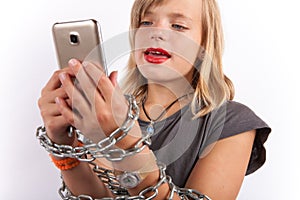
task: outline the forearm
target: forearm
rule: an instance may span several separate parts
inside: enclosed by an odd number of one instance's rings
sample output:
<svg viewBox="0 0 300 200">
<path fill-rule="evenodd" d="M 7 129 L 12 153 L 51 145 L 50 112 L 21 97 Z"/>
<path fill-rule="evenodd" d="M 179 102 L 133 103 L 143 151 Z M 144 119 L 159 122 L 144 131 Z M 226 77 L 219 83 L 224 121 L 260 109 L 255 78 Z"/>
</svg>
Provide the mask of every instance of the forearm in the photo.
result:
<svg viewBox="0 0 300 200">
<path fill-rule="evenodd" d="M 68 170 L 63 170 L 61 171 L 62 177 L 64 181 L 68 188 L 74 196 L 83 195 L 81 194 L 92 196 L 90 197 L 97 198 L 106 197 L 110 197 L 113 195 L 110 191 L 98 177 L 93 171 L 88 163 L 82 161 L 79 165 L 72 169 Z"/>
<path fill-rule="evenodd" d="M 121 161 L 117 162 L 113 162 L 113 166 L 115 171 L 115 175 L 118 176 L 123 173 L 128 172 L 138 172 L 140 178 L 142 178 L 141 182 L 137 186 L 133 188 L 128 188 L 128 193 L 132 196 L 137 196 L 141 195 L 146 197 L 150 197 L 156 199 L 167 199 L 172 195 L 173 199 L 181 199 L 175 192 L 172 192 L 172 187 L 167 182 L 172 180 L 167 179 L 165 172 L 165 168 L 161 166 L 158 166 L 155 156 L 147 145 L 144 150 L 131 156 L 125 158 Z M 126 136 L 123 140 L 124 147 L 123 145 L 118 146 L 121 148 L 128 148 L 134 146 L 134 139 L 130 136 Z M 131 132 L 138 130 L 134 128 Z"/>
<path fill-rule="evenodd" d="M 36 136 L 40 143 L 50 154 L 53 163 L 57 168 L 61 170 L 61 174 L 65 184 L 64 186 L 67 186 L 67 188 L 62 187 L 60 190 L 60 193 L 69 190 L 74 196 L 79 195 L 90 195 L 96 198 L 103 197 L 112 196 L 111 192 L 106 187 L 103 182 L 99 179 L 97 175 L 91 167 L 92 165 L 88 162 L 80 161 L 74 157 L 84 149 L 80 149 L 82 145 L 78 140 L 75 140 L 72 145 L 60 145 L 53 142 L 50 139 L 47 135 L 45 128 L 41 126 L 37 130 Z M 77 148 L 78 152 L 74 152 L 75 148 Z M 81 159 L 89 161 L 89 159 Z M 73 148 L 72 152 L 69 150 Z"/>
<path fill-rule="evenodd" d="M 146 147 L 140 152 L 130 156 L 124 158 L 120 161 L 114 162 L 112 163 L 117 177 L 126 172 L 136 172 L 140 175 L 141 181 L 138 185 L 133 188 L 129 188 L 127 189 L 130 196 L 137 196 L 141 195 L 147 197 L 152 197 L 156 192 L 155 199 L 167 199 L 170 195 L 172 193 L 174 199 L 180 199 L 177 194 L 171 192 L 171 189 L 166 178 L 164 170 L 160 169 L 157 164 L 156 158 L 152 151 L 150 150 L 148 146 L 144 146 Z M 140 139 L 141 131 L 139 125 L 136 123 L 127 136 L 117 143 L 117 146 L 122 149 L 129 149 L 135 146 Z M 151 187 L 154 190 L 150 190 Z M 144 143 L 140 145 L 145 145 Z"/>
<path fill-rule="evenodd" d="M 148 198 L 149 197 L 153 195 L 154 199 L 160 200 L 161 199 L 169 199 L 172 194 L 173 198 L 171 199 L 180 199 L 180 198 L 176 192 L 172 193 L 172 189 L 168 183 L 166 178 L 164 182 L 160 182 L 165 178 L 161 177 L 160 171 L 157 167 L 157 169 L 149 173 L 146 177 L 137 187 L 130 189 L 128 189 L 128 191 L 131 196 L 135 196 L 140 194 L 142 192 L 144 196 Z M 153 190 L 149 190 L 147 189 L 149 188 L 153 188 Z M 158 186 L 156 191 L 155 191 L 156 186 Z M 146 190 L 147 190 L 149 191 L 147 193 Z M 160 185 L 158 184 L 163 183 Z M 138 160 L 135 161 L 138 162 Z"/>
<path fill-rule="evenodd" d="M 112 196 L 111 192 L 110 191 L 104 184 L 93 170 L 92 165 L 88 162 L 80 161 L 78 165 L 77 166 L 67 170 L 61 170 L 62 179 L 63 179 L 67 187 L 74 196 L 82 195 L 86 195 L 90 196 L 94 198 L 108 197 Z M 76 140 L 73 145 L 73 147 L 80 146 L 80 141 Z M 62 159 L 60 158 L 56 158 L 57 160 Z"/>
</svg>

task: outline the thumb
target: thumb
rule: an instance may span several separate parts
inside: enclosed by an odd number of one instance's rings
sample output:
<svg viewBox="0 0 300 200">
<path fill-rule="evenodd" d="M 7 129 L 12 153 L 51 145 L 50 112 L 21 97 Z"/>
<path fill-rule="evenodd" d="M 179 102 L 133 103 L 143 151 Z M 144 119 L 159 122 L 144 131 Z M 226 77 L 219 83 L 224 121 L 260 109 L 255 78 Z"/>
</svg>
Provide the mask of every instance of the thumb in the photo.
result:
<svg viewBox="0 0 300 200">
<path fill-rule="evenodd" d="M 111 81 L 114 87 L 116 87 L 118 84 L 117 80 L 118 76 L 118 71 L 113 71 L 109 76 L 109 78 Z"/>
</svg>

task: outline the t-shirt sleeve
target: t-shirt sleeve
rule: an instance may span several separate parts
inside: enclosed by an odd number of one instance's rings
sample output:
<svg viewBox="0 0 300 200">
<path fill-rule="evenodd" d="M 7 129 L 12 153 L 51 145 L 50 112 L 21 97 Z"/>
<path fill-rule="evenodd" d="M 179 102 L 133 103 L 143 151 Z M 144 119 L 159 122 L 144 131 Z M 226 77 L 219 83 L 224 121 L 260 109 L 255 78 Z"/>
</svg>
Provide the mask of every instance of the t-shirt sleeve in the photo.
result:
<svg viewBox="0 0 300 200">
<path fill-rule="evenodd" d="M 209 137 L 207 141 L 209 143 L 226 138 L 248 131 L 252 130 L 256 130 L 256 134 L 254 142 L 252 149 L 251 156 L 248 166 L 247 170 L 246 175 L 250 174 L 254 172 L 258 169 L 265 163 L 266 157 L 266 150 L 264 146 L 270 132 L 271 132 L 271 128 L 259 117 L 248 107 L 240 103 L 232 101 L 229 101 L 221 107 L 212 113 L 210 117 L 210 131 Z"/>
</svg>

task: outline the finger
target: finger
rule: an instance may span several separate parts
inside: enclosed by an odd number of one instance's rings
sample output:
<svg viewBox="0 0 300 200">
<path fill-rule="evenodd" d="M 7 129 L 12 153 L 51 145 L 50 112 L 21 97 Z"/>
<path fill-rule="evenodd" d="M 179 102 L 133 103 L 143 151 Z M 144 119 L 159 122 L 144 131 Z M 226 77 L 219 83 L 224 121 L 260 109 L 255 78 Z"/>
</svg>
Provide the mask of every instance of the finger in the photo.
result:
<svg viewBox="0 0 300 200">
<path fill-rule="evenodd" d="M 41 114 L 43 118 L 50 117 L 58 116 L 61 115 L 61 114 L 56 103 L 50 103 L 52 104 L 48 104 L 47 106 L 40 110 Z"/>
<path fill-rule="evenodd" d="M 84 93 L 91 105 L 94 104 L 95 99 L 95 95 L 99 92 L 96 85 L 93 81 L 91 77 L 89 76 L 80 62 L 75 59 L 71 59 L 69 62 L 70 67 L 74 70 L 73 71 L 76 75 L 76 79 L 78 80 L 80 88 Z M 88 65 L 90 64 L 86 63 L 84 64 Z"/>
<path fill-rule="evenodd" d="M 118 71 L 114 71 L 110 74 L 109 78 L 111 81 L 114 87 L 116 87 L 118 85 L 117 81 L 118 75 Z"/>
<path fill-rule="evenodd" d="M 68 98 L 69 99 L 65 99 L 65 101 L 70 108 L 72 107 L 72 103 L 70 99 Z"/>
<path fill-rule="evenodd" d="M 58 133 L 65 134 L 67 129 L 70 125 L 70 123 L 68 123 L 62 115 L 61 115 L 53 117 L 44 119 L 45 126 L 47 131 L 47 132 L 51 138 L 52 134 L 56 134 Z"/>
<path fill-rule="evenodd" d="M 121 87 L 120 89 L 117 79 L 118 79 L 118 71 L 114 71 L 110 74 L 109 79 L 110 79 L 112 83 L 115 88 L 116 91 L 120 93 L 122 93 Z"/>
<path fill-rule="evenodd" d="M 55 101 L 57 105 L 62 116 L 64 117 L 65 121 L 75 127 L 76 126 L 75 123 L 80 121 L 80 117 L 72 111 L 66 102 L 62 99 L 58 97 L 54 99 L 56 100 Z"/>
<path fill-rule="evenodd" d="M 109 77 L 103 76 L 102 76 L 99 81 L 97 86 L 100 92 L 103 96 L 105 100 L 105 102 L 110 102 L 112 98 L 112 96 L 115 91 L 115 87 L 114 87 L 112 82 L 110 81 Z"/>
<path fill-rule="evenodd" d="M 60 73 L 62 74 L 59 74 L 60 81 L 62 82 L 62 85 L 70 100 L 72 105 L 72 108 L 77 110 L 80 114 L 82 116 L 87 115 L 85 114 L 89 111 L 90 107 L 89 103 L 87 102 L 85 97 L 83 95 L 74 85 L 69 75 L 65 73 Z M 70 104 L 68 103 L 67 103 L 65 104 Z"/>
<path fill-rule="evenodd" d="M 84 62 L 83 64 L 84 70 L 85 70 L 87 74 L 93 82 L 95 86 L 96 85 L 97 86 L 99 81 L 102 76 L 106 76 L 101 69 L 92 63 L 90 62 Z"/>
<path fill-rule="evenodd" d="M 91 61 L 92 60 L 86 61 L 85 61 L 81 64 L 85 67 L 89 65 L 95 67 L 99 73 L 103 74 L 100 76 L 105 75 L 106 77 L 106 72 L 105 70 L 99 63 Z M 95 83 L 97 83 L 96 81 Z"/>
<path fill-rule="evenodd" d="M 92 63 L 88 62 L 85 62 L 84 65 L 84 69 L 86 72 L 86 73 L 90 78 L 93 82 L 93 83 L 96 87 L 98 92 L 97 91 L 94 95 L 95 102 L 101 105 L 101 104 L 105 103 L 105 98 L 99 89 L 98 84 L 99 86 L 99 82 L 102 77 L 106 77 L 105 73 L 98 67 Z"/>
<path fill-rule="evenodd" d="M 64 88 L 60 87 L 59 88 L 55 90 L 50 92 L 44 96 L 45 100 L 50 103 L 55 103 L 55 98 L 58 97 L 65 99 L 69 98 L 68 97 L 67 93 L 66 93 Z"/>
<path fill-rule="evenodd" d="M 71 145 L 73 144 L 75 135 L 71 138 L 68 135 L 68 131 L 69 127 L 71 124 L 66 121 L 64 117 L 65 116 L 59 115 L 60 116 L 49 118 L 48 117 L 45 121 L 44 120 L 47 133 L 52 142 L 59 144 L 64 144 Z"/>
<path fill-rule="evenodd" d="M 113 84 L 110 80 L 103 72 L 103 71 L 96 66 L 91 63 L 89 63 L 85 65 L 84 68 L 88 75 L 90 76 L 94 83 L 95 84 L 106 102 L 110 101 L 114 88 Z M 100 100 L 98 95 L 95 95 L 95 101 L 97 102 Z M 114 73 L 113 73 L 111 78 L 114 79 L 116 78 L 116 74 Z M 115 79 L 114 82 L 116 83 Z"/>
<path fill-rule="evenodd" d="M 65 68 L 63 69 L 62 69 L 55 71 L 46 84 L 43 90 L 42 91 L 42 95 L 44 92 L 51 91 L 52 91 L 60 87 L 61 85 L 61 83 L 59 79 L 59 74 L 63 72 L 69 73 L 71 75 L 73 74 L 72 70 L 69 68 Z"/>
<path fill-rule="evenodd" d="M 56 105 L 55 104 L 55 100 L 53 100 L 57 97 L 64 98 L 62 99 L 67 99 L 68 96 L 67 95 L 63 88 L 59 88 L 54 91 L 49 92 L 43 96 L 40 97 L 38 101 L 38 105 L 40 109 L 42 116 L 55 115 L 57 115 L 58 110 Z"/>
</svg>

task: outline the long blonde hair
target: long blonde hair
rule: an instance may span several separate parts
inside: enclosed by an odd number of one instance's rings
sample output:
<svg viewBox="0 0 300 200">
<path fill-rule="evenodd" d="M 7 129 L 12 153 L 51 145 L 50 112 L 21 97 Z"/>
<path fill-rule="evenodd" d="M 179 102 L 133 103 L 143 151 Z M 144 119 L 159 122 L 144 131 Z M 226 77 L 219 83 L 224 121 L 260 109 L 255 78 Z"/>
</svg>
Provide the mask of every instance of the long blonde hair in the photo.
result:
<svg viewBox="0 0 300 200">
<path fill-rule="evenodd" d="M 194 74 L 192 84 L 195 91 L 192 103 L 192 111 L 197 118 L 205 115 L 221 105 L 228 100 L 232 100 L 234 96 L 234 88 L 230 79 L 224 75 L 222 67 L 223 41 L 223 33 L 218 5 L 215 0 L 202 0 L 202 18 L 201 25 L 202 31 L 201 35 L 202 41 L 201 45 L 203 51 L 199 50 L 200 53 L 201 67 L 194 66 Z M 128 63 L 126 78 L 123 82 L 122 86 L 125 93 L 131 93 L 135 95 L 137 99 L 141 99 L 147 92 L 147 81 L 141 74 L 136 66 L 137 66 L 134 56 L 134 52 L 131 52 Z M 131 46 L 134 47 L 133 43 L 135 34 L 134 30 L 139 28 L 141 19 L 142 19 L 145 13 L 150 7 L 157 6 L 163 3 L 165 0 L 135 0 L 131 13 L 131 23 L 130 27 L 131 33 Z"/>
</svg>

